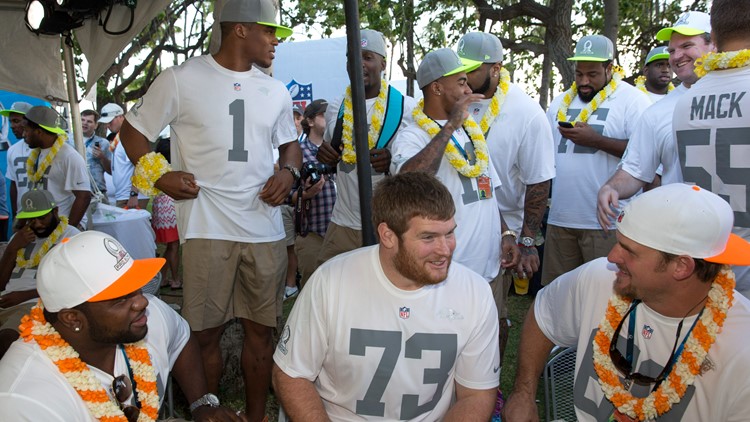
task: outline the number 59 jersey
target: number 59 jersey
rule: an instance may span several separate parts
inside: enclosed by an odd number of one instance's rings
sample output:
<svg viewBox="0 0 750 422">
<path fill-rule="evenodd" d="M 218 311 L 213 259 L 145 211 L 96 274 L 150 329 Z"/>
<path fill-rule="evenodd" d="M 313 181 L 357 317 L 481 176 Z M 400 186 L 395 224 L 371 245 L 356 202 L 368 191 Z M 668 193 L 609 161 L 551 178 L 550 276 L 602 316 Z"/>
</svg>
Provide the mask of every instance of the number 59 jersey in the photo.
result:
<svg viewBox="0 0 750 422">
<path fill-rule="evenodd" d="M 316 271 L 301 293 L 282 333 L 274 358 L 281 370 L 290 377 L 306 379 L 314 383 L 331 420 L 409 420 L 428 421 L 441 420 L 454 400 L 456 382 L 469 389 L 491 389 L 499 384 L 498 318 L 490 289 L 483 277 L 453 261 L 447 279 L 440 284 L 427 286 L 414 291 L 406 291 L 396 288 L 383 273 L 377 246 L 358 249 L 330 260 Z"/>
<path fill-rule="evenodd" d="M 750 241 L 750 66 L 736 69 L 712 71 L 691 87 L 679 100 L 675 109 L 673 124 L 683 178 L 686 183 L 696 184 L 726 199 L 734 212 L 734 233 Z M 737 291 L 750 298 L 750 267 L 735 267 Z"/>
<path fill-rule="evenodd" d="M 149 140 L 156 140 L 165 126 L 171 125 L 172 164 L 174 169 L 193 173 L 201 189 L 197 199 L 177 202 L 178 227 L 181 238 L 202 238 L 249 242 L 267 242 L 284 238 L 283 224 L 279 210 L 266 204 L 258 198 L 258 193 L 274 172 L 273 150 L 283 144 L 296 141 L 296 131 L 293 120 L 291 96 L 283 84 L 255 68 L 245 72 L 235 72 L 221 66 L 209 54 L 191 59 L 179 66 L 165 70 L 155 80 L 147 93 L 129 112 L 125 119 Z"/>
</svg>

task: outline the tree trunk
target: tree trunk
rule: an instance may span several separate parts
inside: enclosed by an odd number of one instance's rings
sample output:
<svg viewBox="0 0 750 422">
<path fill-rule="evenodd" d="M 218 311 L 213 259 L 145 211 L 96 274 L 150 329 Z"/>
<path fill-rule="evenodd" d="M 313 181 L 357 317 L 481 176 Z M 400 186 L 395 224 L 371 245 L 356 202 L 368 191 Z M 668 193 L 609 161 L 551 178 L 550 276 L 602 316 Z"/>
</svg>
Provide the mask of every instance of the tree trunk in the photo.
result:
<svg viewBox="0 0 750 422">
<path fill-rule="evenodd" d="M 566 59 L 572 56 L 573 49 L 571 44 L 572 34 L 571 24 L 572 14 L 573 0 L 553 0 L 550 6 L 554 10 L 547 25 L 545 36 L 545 44 L 547 48 L 547 53 L 560 72 L 565 87 L 570 86 L 574 80 L 574 66 Z"/>
<path fill-rule="evenodd" d="M 619 0 L 604 0 L 604 22 L 603 35 L 610 39 L 616 47 L 617 46 L 617 42 L 619 26 Z"/>
<path fill-rule="evenodd" d="M 542 74 L 540 86 L 539 91 L 539 103 L 543 110 L 547 110 L 547 108 L 549 101 L 550 85 L 551 81 L 552 65 L 551 54 L 545 54 L 543 59 L 542 70 Z"/>
</svg>

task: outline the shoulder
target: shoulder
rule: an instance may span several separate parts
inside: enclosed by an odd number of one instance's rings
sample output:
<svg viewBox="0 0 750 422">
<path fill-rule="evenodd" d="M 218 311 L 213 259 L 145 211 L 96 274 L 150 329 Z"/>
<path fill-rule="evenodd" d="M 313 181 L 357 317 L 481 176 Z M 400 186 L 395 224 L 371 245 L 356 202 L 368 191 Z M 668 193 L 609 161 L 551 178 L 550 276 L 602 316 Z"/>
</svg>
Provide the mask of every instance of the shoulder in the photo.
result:
<svg viewBox="0 0 750 422">
<path fill-rule="evenodd" d="M 83 158 L 78 152 L 75 148 L 66 142 L 61 149 L 60 149 L 56 158 L 60 158 L 69 161 L 77 163 L 85 163 Z"/>
</svg>

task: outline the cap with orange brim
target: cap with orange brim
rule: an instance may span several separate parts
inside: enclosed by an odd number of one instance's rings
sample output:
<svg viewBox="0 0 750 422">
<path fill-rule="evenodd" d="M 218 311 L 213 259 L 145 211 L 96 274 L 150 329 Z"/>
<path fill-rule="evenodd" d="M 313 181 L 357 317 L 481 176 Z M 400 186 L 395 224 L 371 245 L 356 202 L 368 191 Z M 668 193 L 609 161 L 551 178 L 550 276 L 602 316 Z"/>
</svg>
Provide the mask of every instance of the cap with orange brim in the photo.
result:
<svg viewBox="0 0 750 422">
<path fill-rule="evenodd" d="M 729 235 L 725 251 L 719 254 L 705 259 L 706 261 L 723 264 L 745 266 L 750 265 L 750 243 L 741 237 L 733 233 Z"/>
</svg>

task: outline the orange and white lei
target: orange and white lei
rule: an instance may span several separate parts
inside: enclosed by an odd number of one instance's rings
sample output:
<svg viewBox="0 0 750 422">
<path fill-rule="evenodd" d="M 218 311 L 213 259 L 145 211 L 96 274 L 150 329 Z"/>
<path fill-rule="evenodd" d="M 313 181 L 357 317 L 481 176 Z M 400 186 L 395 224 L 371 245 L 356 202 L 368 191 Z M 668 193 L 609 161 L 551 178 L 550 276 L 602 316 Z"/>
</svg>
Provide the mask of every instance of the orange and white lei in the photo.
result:
<svg viewBox="0 0 750 422">
<path fill-rule="evenodd" d="M 112 400 L 100 382 L 93 374 L 87 365 L 80 359 L 79 355 L 44 318 L 43 307 L 40 301 L 23 319 L 20 326 L 21 336 L 26 342 L 34 340 L 56 366 L 82 399 L 93 417 L 102 422 L 128 422 L 117 403 Z M 159 400 L 155 374 L 148 351 L 143 340 L 136 343 L 124 345 L 125 353 L 130 361 L 133 372 L 136 389 L 141 406 L 138 422 L 154 422 L 158 416 Z"/>
<path fill-rule="evenodd" d="M 694 71 L 698 77 L 703 77 L 709 72 L 715 70 L 736 68 L 748 66 L 750 65 L 750 49 L 743 49 L 743 50 L 724 52 L 711 52 L 704 55 L 695 61 L 695 67 Z"/>
<path fill-rule="evenodd" d="M 352 101 L 351 86 L 348 86 L 345 92 L 343 103 L 344 110 L 342 126 L 342 142 L 343 146 L 342 159 L 345 163 L 352 164 L 356 163 L 356 154 L 353 144 L 353 108 Z M 369 149 L 374 148 L 380 135 L 381 130 L 385 114 L 388 85 L 385 79 L 381 79 L 381 84 L 379 94 L 376 99 L 370 121 L 368 133 L 368 145 Z"/>
<path fill-rule="evenodd" d="M 54 231 L 45 240 L 37 252 L 28 260 L 24 259 L 25 247 L 18 250 L 16 258 L 16 266 L 22 268 L 34 268 L 39 265 L 41 258 L 43 258 L 53 245 L 55 245 L 68 226 L 68 218 L 65 216 L 60 216 L 60 222 Z"/>
<path fill-rule="evenodd" d="M 669 411 L 674 404 L 678 403 L 699 374 L 709 351 L 722 327 L 732 303 L 735 283 L 734 273 L 726 266 L 715 279 L 709 292 L 704 311 L 687 338 L 683 351 L 668 376 L 655 391 L 644 398 L 637 398 L 624 388 L 617 371 L 609 356 L 610 343 L 615 329 L 629 308 L 631 301 L 622 298 L 618 295 L 614 295 L 610 298 L 607 310 L 593 342 L 593 353 L 594 367 L 605 396 L 621 413 L 639 421 L 652 420 Z"/>
<path fill-rule="evenodd" d="M 601 90 L 595 96 L 580 112 L 573 122 L 573 125 L 578 122 L 587 122 L 590 116 L 597 110 L 601 103 L 605 101 L 616 89 L 623 76 L 622 70 L 616 66 L 613 70 L 613 76 L 609 83 Z M 567 121 L 567 112 L 572 102 L 578 94 L 577 91 L 577 85 L 575 81 L 565 93 L 561 104 L 557 114 L 557 121 Z"/>
<path fill-rule="evenodd" d="M 26 161 L 26 171 L 28 179 L 33 183 L 38 183 L 42 178 L 56 156 L 57 154 L 64 144 L 66 137 L 65 135 L 58 135 L 56 140 L 43 160 L 38 164 L 36 172 L 34 171 L 34 167 L 41 152 L 41 148 L 36 148 L 32 149 Z"/>
<path fill-rule="evenodd" d="M 642 74 L 635 79 L 635 87 L 641 91 L 648 94 L 648 91 L 645 85 L 646 78 Z M 674 83 L 670 82 L 667 87 L 667 93 L 671 92 L 674 88 Z"/>
<path fill-rule="evenodd" d="M 476 159 L 474 165 L 470 165 L 468 160 L 458 150 L 453 142 L 448 142 L 445 149 L 444 156 L 455 169 L 462 175 L 469 178 L 474 178 L 486 173 L 489 161 L 489 156 L 487 144 L 482 131 L 478 124 L 469 115 L 463 125 L 472 142 Z M 434 120 L 425 115 L 423 110 L 424 104 L 424 100 L 420 99 L 417 105 L 413 110 L 412 114 L 415 122 L 433 138 L 442 130 Z"/>
<path fill-rule="evenodd" d="M 510 86 L 510 74 L 504 67 L 500 69 L 500 77 L 499 84 L 491 100 L 488 108 L 479 124 L 482 131 L 485 135 L 489 131 L 490 127 L 499 113 L 503 105 Z"/>
</svg>

